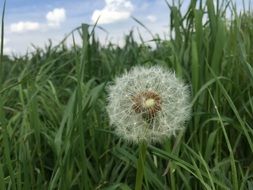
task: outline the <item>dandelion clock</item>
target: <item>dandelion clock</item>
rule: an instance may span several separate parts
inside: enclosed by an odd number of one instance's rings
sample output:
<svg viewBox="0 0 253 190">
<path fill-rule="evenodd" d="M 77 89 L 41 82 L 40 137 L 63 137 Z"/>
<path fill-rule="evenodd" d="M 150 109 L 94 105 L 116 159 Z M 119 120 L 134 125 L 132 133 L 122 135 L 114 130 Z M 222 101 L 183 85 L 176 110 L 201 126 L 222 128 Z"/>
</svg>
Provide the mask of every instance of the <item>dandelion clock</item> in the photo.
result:
<svg viewBox="0 0 253 190">
<path fill-rule="evenodd" d="M 176 78 L 175 73 L 164 68 L 156 66 L 150 67 L 140 67 L 135 67 L 130 71 L 115 79 L 115 83 L 108 87 L 108 102 L 107 109 L 109 116 L 111 125 L 114 127 L 117 135 L 129 142 L 136 143 L 143 141 L 150 143 L 160 142 L 181 130 L 184 129 L 184 125 L 190 114 L 189 97 L 189 87 L 183 83 L 180 79 Z"/>
</svg>

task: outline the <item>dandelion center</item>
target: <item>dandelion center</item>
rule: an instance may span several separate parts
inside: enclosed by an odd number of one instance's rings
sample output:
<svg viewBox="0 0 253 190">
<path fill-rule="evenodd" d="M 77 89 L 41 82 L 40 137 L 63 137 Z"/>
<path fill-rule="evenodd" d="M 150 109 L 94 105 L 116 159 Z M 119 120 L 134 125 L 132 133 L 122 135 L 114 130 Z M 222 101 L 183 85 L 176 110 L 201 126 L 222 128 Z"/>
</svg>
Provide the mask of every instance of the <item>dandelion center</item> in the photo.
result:
<svg viewBox="0 0 253 190">
<path fill-rule="evenodd" d="M 161 99 L 159 95 L 155 92 L 151 91 L 145 91 L 147 92 L 142 92 L 132 97 L 133 104 L 132 109 L 137 113 L 141 113 L 144 118 L 150 119 L 154 118 L 157 113 L 157 112 L 161 110 Z"/>
<path fill-rule="evenodd" d="M 155 100 L 151 98 L 149 99 L 147 99 L 144 104 L 144 107 L 148 108 L 152 108 L 155 104 Z"/>
</svg>

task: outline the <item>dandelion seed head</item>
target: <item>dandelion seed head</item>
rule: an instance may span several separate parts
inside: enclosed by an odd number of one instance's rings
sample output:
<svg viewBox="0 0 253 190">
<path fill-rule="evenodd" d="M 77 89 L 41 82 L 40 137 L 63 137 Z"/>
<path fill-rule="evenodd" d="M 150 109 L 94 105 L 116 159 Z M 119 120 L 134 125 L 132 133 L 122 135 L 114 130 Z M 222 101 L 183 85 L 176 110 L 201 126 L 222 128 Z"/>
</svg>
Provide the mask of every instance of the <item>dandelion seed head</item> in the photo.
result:
<svg viewBox="0 0 253 190">
<path fill-rule="evenodd" d="M 108 87 L 108 102 L 107 109 L 111 124 L 115 129 L 116 134 L 120 137 L 130 142 L 137 143 L 141 141 L 145 141 L 149 143 L 156 142 L 161 142 L 172 135 L 174 135 L 179 131 L 184 129 L 185 123 L 189 118 L 190 114 L 190 108 L 189 97 L 190 99 L 189 87 L 176 77 L 174 72 L 158 66 L 148 67 L 142 67 L 135 67 L 121 76 L 116 78 L 114 83 Z"/>
</svg>

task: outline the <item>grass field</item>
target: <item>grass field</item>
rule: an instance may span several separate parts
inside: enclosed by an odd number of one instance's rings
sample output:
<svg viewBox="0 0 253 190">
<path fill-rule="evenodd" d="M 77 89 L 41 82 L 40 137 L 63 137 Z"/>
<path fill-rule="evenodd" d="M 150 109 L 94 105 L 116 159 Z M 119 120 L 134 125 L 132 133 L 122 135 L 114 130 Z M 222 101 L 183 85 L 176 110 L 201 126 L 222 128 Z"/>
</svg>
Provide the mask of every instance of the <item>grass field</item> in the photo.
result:
<svg viewBox="0 0 253 190">
<path fill-rule="evenodd" d="M 212 0 L 203 1 L 192 0 L 186 12 L 182 12 L 178 4 L 167 4 L 170 15 L 168 31 L 171 36 L 170 40 L 162 40 L 154 35 L 155 48 L 151 48 L 144 40 L 138 44 L 131 33 L 125 37 L 125 45 L 121 47 L 111 44 L 103 46 L 96 40 L 93 27 L 83 24 L 68 37 L 73 40 L 73 48 L 67 48 L 64 41 L 57 46 L 48 45 L 44 48 L 38 48 L 33 53 L 10 59 L 4 55 L 1 47 L 0 79 L 0 189 L 46 189 L 73 190 L 80 189 L 91 190 L 100 189 L 113 190 L 120 189 L 125 190 L 134 189 L 136 181 L 136 172 L 139 147 L 125 142 L 114 134 L 105 107 L 107 103 L 107 94 L 106 87 L 116 76 L 136 65 L 159 65 L 173 69 L 179 77 L 191 86 L 192 117 L 186 126 L 186 130 L 160 144 L 148 145 L 147 150 L 142 189 L 153 190 L 169 189 L 173 190 L 186 189 L 226 189 L 238 190 L 253 189 L 253 51 L 253 16 L 248 5 L 239 13 L 231 1 L 219 1 L 215 5 Z M 75 44 L 75 37 L 80 34 L 83 43 L 81 47 Z M 232 15 L 230 19 L 226 18 L 227 13 Z M 2 32 L 2 48 L 4 33 Z"/>
</svg>

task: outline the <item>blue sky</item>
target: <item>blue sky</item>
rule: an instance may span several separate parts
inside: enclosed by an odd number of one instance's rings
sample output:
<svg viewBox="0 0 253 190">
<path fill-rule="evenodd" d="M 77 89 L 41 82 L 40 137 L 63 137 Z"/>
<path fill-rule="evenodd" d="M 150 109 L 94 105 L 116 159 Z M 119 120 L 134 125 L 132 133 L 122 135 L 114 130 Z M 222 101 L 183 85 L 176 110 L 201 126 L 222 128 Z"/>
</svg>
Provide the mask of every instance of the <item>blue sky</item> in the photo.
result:
<svg viewBox="0 0 253 190">
<path fill-rule="evenodd" d="M 53 43 L 56 44 L 60 42 L 71 30 L 79 26 L 83 23 L 93 24 L 100 14 L 99 24 L 108 31 L 108 34 L 99 30 L 96 32 L 98 37 L 102 43 L 106 43 L 106 38 L 117 44 L 122 44 L 124 35 L 128 33 L 132 29 L 137 31 L 137 27 L 140 30 L 145 40 L 151 39 L 151 36 L 139 25 L 130 17 L 133 16 L 142 22 L 151 30 L 153 34 L 158 34 L 162 37 L 168 33 L 169 15 L 169 11 L 164 0 L 70 0 L 45 0 L 41 1 L 29 0 L 7 0 L 5 20 L 5 43 L 4 52 L 8 54 L 12 52 L 16 54 L 22 54 L 33 49 L 31 44 L 42 47 L 48 42 L 48 39 L 52 39 Z M 2 9 L 3 4 L 1 0 L 0 8 Z M 186 4 L 190 0 L 185 0 Z M 245 0 L 245 2 L 249 2 L 251 0 Z"/>
</svg>

